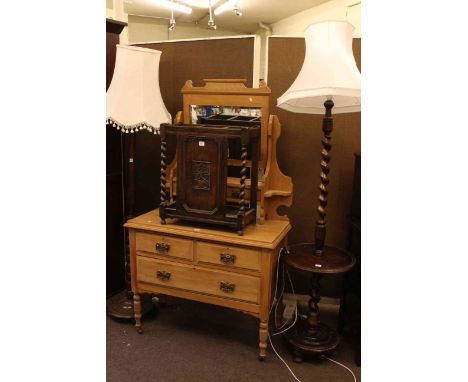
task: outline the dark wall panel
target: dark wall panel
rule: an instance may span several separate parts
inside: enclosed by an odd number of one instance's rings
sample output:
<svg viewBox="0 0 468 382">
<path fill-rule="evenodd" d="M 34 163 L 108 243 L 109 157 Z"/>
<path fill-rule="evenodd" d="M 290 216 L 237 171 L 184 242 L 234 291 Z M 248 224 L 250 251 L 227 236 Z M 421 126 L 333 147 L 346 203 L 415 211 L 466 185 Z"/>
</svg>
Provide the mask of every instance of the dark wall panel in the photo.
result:
<svg viewBox="0 0 468 382">
<path fill-rule="evenodd" d="M 207 40 L 179 41 L 135 45 L 143 48 L 162 50 L 159 73 L 161 94 L 166 107 L 174 119 L 177 112 L 182 110 L 182 95 L 180 91 L 187 80 L 192 80 L 194 85 L 201 86 L 204 78 L 243 78 L 247 79 L 248 86 L 252 86 L 253 66 L 254 38 L 234 38 Z M 160 187 L 159 183 L 160 171 L 160 141 L 159 136 L 143 131 L 136 135 L 135 142 L 135 214 L 140 214 L 158 207 Z"/>
<path fill-rule="evenodd" d="M 276 107 L 277 98 L 287 90 L 299 73 L 305 57 L 305 38 L 287 38 L 273 37 L 268 39 L 268 86 L 272 89 L 270 106 L 271 114 L 277 114 L 282 125 L 282 134 L 278 143 L 278 162 L 284 173 L 292 177 L 294 188 L 294 202 L 287 212 L 293 227 L 289 238 L 290 243 L 309 241 L 313 241 L 315 222 L 317 218 L 318 193 L 322 128 L 322 115 L 296 114 Z M 331 166 L 327 215 L 327 243 L 343 248 L 345 247 L 348 230 L 346 216 L 350 213 L 353 182 L 354 164 L 354 153 L 361 150 L 361 113 L 350 113 L 334 115 L 334 130 L 332 134 Z M 353 50 L 357 64 L 360 70 L 361 52 L 361 39 L 353 39 Z M 330 294 L 338 294 L 338 286 L 328 288 Z"/>
<path fill-rule="evenodd" d="M 247 78 L 247 86 L 252 87 L 254 47 L 254 37 L 246 38 L 228 38 L 208 40 L 200 40 L 143 44 L 136 45 L 146 48 L 162 51 L 160 66 L 160 84 L 161 92 L 165 105 L 174 118 L 177 111 L 182 110 L 182 96 L 180 91 L 187 80 L 192 80 L 195 86 L 203 86 L 203 79 L 210 78 Z"/>
</svg>

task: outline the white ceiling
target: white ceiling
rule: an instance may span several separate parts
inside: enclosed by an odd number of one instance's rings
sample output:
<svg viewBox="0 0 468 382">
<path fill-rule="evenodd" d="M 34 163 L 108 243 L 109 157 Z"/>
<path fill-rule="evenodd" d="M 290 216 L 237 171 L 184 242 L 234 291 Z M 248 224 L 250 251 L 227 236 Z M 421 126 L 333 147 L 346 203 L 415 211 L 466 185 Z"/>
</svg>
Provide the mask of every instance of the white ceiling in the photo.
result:
<svg viewBox="0 0 468 382">
<path fill-rule="evenodd" d="M 232 10 L 227 10 L 218 16 L 214 16 L 216 25 L 221 29 L 226 29 L 240 32 L 249 33 L 255 32 L 258 28 L 258 22 L 270 24 L 299 12 L 314 7 L 330 0 L 238 0 L 238 5 L 243 15 L 240 17 L 235 15 Z M 124 0 L 124 11 L 128 14 L 170 18 L 170 10 L 157 5 L 153 0 Z M 185 22 L 194 22 L 198 21 L 202 24 L 206 24 L 208 20 L 208 0 L 192 0 L 192 2 L 202 3 L 206 3 L 206 8 L 200 8 L 192 7 L 193 11 L 190 15 L 175 12 L 176 21 Z M 107 8 L 112 8 L 112 0 L 107 0 Z M 228 0 L 220 0 L 215 6 L 215 8 L 221 4 Z"/>
</svg>

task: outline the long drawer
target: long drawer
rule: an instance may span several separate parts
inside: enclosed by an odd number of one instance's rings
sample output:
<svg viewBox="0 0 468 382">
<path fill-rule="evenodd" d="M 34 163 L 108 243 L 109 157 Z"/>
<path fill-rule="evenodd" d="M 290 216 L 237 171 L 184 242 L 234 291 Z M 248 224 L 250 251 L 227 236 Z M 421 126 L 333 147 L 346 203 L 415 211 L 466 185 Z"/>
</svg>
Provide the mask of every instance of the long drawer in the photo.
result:
<svg viewBox="0 0 468 382">
<path fill-rule="evenodd" d="M 197 249 L 197 258 L 199 263 L 205 263 L 219 265 L 223 265 L 229 267 L 237 267 L 252 270 L 260 270 L 260 255 L 262 251 L 233 246 L 225 246 L 216 244 L 201 242 L 196 243 Z"/>
<path fill-rule="evenodd" d="M 137 232 L 136 237 L 136 250 L 164 256 L 168 256 L 190 260 L 193 260 L 193 242 L 190 240 L 183 239 L 155 234 Z"/>
<path fill-rule="evenodd" d="M 192 266 L 191 265 L 177 264 L 166 261 L 141 256 L 137 256 L 137 280 L 142 282 L 209 294 L 233 299 L 259 303 L 260 287 L 260 278 L 255 276 L 250 276 Z"/>
</svg>

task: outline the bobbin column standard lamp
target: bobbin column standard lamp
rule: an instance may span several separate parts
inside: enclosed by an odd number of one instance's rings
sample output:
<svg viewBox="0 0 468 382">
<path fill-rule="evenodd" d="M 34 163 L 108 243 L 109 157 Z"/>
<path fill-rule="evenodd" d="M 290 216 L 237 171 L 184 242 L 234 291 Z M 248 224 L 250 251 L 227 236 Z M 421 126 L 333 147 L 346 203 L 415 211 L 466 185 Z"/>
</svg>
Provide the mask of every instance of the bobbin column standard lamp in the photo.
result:
<svg viewBox="0 0 468 382">
<path fill-rule="evenodd" d="M 319 282 L 323 274 L 347 272 L 355 265 L 355 258 L 349 253 L 334 247 L 325 245 L 326 227 L 326 212 L 330 166 L 331 134 L 333 129 L 332 108 L 335 113 L 360 112 L 361 96 L 360 73 L 356 65 L 352 49 L 352 42 L 354 27 L 346 21 L 327 21 L 310 25 L 305 31 L 306 53 L 304 63 L 298 76 L 290 87 L 277 101 L 277 107 L 296 113 L 324 114 L 322 126 L 323 134 L 320 168 L 321 166 L 318 205 L 318 218 L 316 222 L 314 243 L 305 243 L 293 245 L 289 248 L 289 255 L 285 257 L 286 264 L 291 268 L 312 273 L 308 320 L 298 320 L 286 338 L 293 348 L 296 362 L 301 362 L 303 354 L 323 355 L 334 350 L 338 345 L 339 340 L 335 331 L 319 321 Z"/>
<path fill-rule="evenodd" d="M 127 182 L 125 215 L 127 220 L 133 217 L 135 201 L 135 192 L 134 163 L 135 147 L 134 134 L 145 130 L 155 134 L 159 134 L 159 127 L 161 123 L 170 123 L 171 117 L 165 106 L 160 92 L 159 81 L 159 66 L 161 51 L 122 45 L 117 45 L 116 62 L 113 77 L 106 95 L 106 124 L 114 127 L 124 133 L 128 133 L 130 137 L 129 141 L 128 176 Z M 126 294 L 119 300 L 107 305 L 108 314 L 114 317 L 128 319 L 133 319 L 133 302 L 130 281 L 129 256 L 128 238 L 126 234 L 125 241 L 125 262 Z M 143 306 L 142 312 L 149 310 L 153 304 L 149 303 Z"/>
</svg>

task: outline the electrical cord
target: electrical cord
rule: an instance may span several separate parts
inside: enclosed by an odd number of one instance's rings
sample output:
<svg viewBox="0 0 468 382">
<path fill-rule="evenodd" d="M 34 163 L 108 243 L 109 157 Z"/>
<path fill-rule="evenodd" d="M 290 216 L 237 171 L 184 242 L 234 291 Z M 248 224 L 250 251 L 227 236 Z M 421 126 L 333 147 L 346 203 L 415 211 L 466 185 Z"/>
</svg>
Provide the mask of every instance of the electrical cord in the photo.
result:
<svg viewBox="0 0 468 382">
<path fill-rule="evenodd" d="M 278 279 L 280 264 L 281 255 L 285 252 L 288 253 L 287 249 L 284 246 L 280 251 L 278 258 L 277 269 L 275 288 L 274 298 L 273 303 L 271 307 L 269 313 L 269 317 L 275 305 L 275 315 L 277 310 L 278 301 L 276 297 L 278 284 Z M 277 356 L 283 363 L 297 382 L 301 382 L 294 373 L 287 363 L 279 354 L 274 346 L 270 336 L 269 328 L 267 328 L 267 333 L 270 344 L 274 352 Z M 295 314 L 295 319 L 292 325 L 283 331 L 289 330 L 295 323 L 297 318 L 297 303 L 296 301 Z M 283 285 L 282 292 L 280 296 L 281 297 L 284 291 L 284 266 L 283 269 Z M 292 282 L 288 271 L 287 271 L 292 288 L 293 288 Z M 282 333 L 282 332 L 272 334 L 274 335 Z M 294 295 L 294 289 L 292 289 Z"/>
<path fill-rule="evenodd" d="M 295 317 L 293 322 L 290 326 L 285 329 L 278 332 L 273 333 L 272 336 L 275 336 L 283 333 L 292 328 L 295 324 L 297 320 L 298 314 L 297 303 L 296 301 L 295 310 Z M 292 282 L 288 269 L 286 269 L 286 272 L 288 276 L 293 294 L 295 297 L 295 294 Z M 285 325 L 283 325 L 278 329 L 282 329 Z M 277 308 L 278 303 L 277 301 L 276 306 Z M 283 270 L 283 275 L 284 273 L 284 268 Z"/>
<path fill-rule="evenodd" d="M 276 350 L 274 346 L 269 333 L 268 334 L 268 338 L 271 346 L 274 352 L 277 356 L 284 364 L 294 378 L 297 382 L 301 382 L 297 377 L 289 366 L 286 362 L 279 354 Z"/>
<path fill-rule="evenodd" d="M 269 315 L 270 317 L 274 306 L 275 308 L 275 318 L 276 318 L 278 303 L 283 295 L 285 286 L 284 277 L 284 271 L 285 269 L 283 264 L 283 281 L 282 290 L 279 297 L 277 299 L 278 280 L 281 256 L 285 253 L 288 254 L 289 252 L 286 247 L 282 247 L 280 251 L 278 258 L 276 277 L 275 289 L 273 302 L 270 308 Z M 288 270 L 286 267 L 286 272 L 289 280 L 292 292 L 296 302 L 295 309 L 295 317 L 292 324 L 284 330 L 281 329 L 288 324 L 288 322 L 280 326 L 277 330 L 280 330 L 271 334 L 274 336 L 281 334 L 287 331 L 293 327 L 297 321 L 298 312 L 297 305 L 297 301 L 294 289 L 290 275 Z M 267 328 L 267 333 L 269 342 L 273 350 L 276 355 L 282 362 L 286 367 L 297 382 L 301 382 L 284 359 L 280 356 L 278 352 L 274 346 L 271 338 L 269 328 Z M 323 357 L 326 359 L 344 368 L 350 372 L 354 378 L 354 382 L 357 382 L 356 377 L 353 371 L 345 365 L 333 359 L 328 357 Z"/>
<path fill-rule="evenodd" d="M 356 377 L 352 370 L 343 364 L 342 364 L 339 362 L 328 357 L 324 357 L 330 361 L 335 363 L 341 366 L 349 371 L 352 375 L 354 379 L 354 382 L 357 382 Z"/>
</svg>

